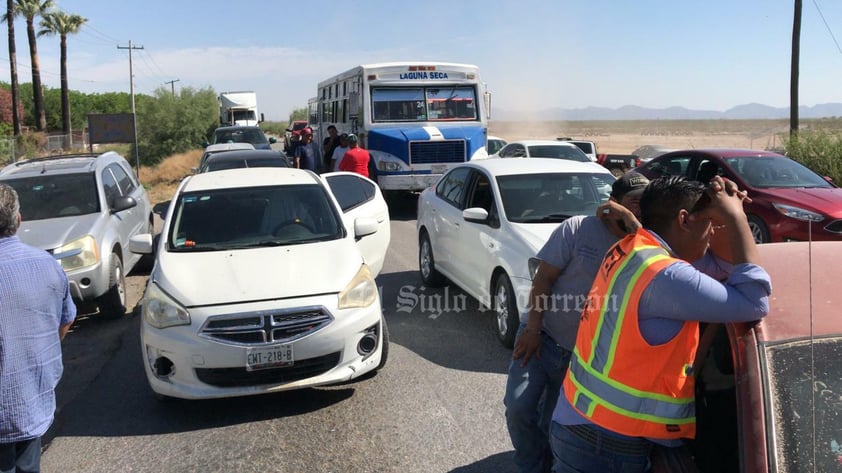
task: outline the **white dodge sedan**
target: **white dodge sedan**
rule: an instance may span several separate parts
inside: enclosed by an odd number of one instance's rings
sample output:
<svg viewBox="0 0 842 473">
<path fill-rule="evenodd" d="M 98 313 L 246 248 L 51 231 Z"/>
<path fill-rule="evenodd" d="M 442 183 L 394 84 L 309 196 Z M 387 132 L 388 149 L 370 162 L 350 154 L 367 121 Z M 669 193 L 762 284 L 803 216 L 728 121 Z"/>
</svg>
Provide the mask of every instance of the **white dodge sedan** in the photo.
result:
<svg viewBox="0 0 842 473">
<path fill-rule="evenodd" d="M 450 281 L 496 313 L 496 331 L 502 343 L 511 348 L 519 325 L 519 314 L 527 308 L 532 272 L 538 268 L 534 257 L 560 222 L 571 216 L 595 214 L 597 206 L 608 200 L 614 178 L 607 169 L 595 167 L 591 164 L 566 160 L 537 158 L 524 160 L 496 159 L 469 162 L 453 168 L 434 186 L 422 192 L 418 202 L 417 228 L 419 243 L 419 268 L 422 280 L 426 286 L 440 286 Z"/>
<path fill-rule="evenodd" d="M 388 349 L 388 335 L 374 278 L 380 271 L 390 239 L 388 208 L 375 183 L 354 173 L 333 173 L 320 176 L 305 170 L 285 168 L 245 168 L 189 176 L 180 185 L 170 205 L 156 250 L 151 235 L 136 236 L 131 242 L 132 252 L 156 254 L 156 260 L 142 303 L 141 341 L 145 370 L 152 389 L 158 396 L 197 399 L 250 395 L 347 381 L 385 365 Z"/>
</svg>

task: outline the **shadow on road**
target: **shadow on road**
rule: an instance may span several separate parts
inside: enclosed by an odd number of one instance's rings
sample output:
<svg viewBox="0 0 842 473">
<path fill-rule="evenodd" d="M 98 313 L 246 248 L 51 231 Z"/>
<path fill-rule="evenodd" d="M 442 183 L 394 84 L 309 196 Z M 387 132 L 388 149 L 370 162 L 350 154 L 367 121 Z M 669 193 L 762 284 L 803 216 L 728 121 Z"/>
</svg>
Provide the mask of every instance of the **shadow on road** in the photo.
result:
<svg viewBox="0 0 842 473">
<path fill-rule="evenodd" d="M 412 192 L 392 192 L 386 197 L 390 215 L 390 220 L 397 221 L 412 221 L 416 219 L 417 215 L 417 203 L 419 194 Z"/>
<path fill-rule="evenodd" d="M 474 463 L 453 469 L 449 473 L 486 473 L 490 472 L 501 473 L 516 472 L 512 459 L 513 451 L 497 453 L 496 454 Z"/>
<path fill-rule="evenodd" d="M 378 275 L 377 282 L 380 288 L 383 308 L 390 332 L 391 342 L 407 348 L 430 361 L 447 368 L 470 371 L 506 374 L 512 351 L 502 346 L 496 337 L 494 313 L 486 309 L 481 309 L 477 301 L 456 287 L 430 288 L 423 286 L 415 271 L 405 271 Z"/>
</svg>

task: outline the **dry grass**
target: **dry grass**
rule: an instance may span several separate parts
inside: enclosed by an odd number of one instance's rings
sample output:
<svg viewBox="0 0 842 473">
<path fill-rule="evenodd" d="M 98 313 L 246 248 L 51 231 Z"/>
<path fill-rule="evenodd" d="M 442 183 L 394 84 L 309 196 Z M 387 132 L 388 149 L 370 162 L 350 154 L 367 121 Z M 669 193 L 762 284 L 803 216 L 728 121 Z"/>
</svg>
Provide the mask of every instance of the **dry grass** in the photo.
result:
<svg viewBox="0 0 842 473">
<path fill-rule="evenodd" d="M 149 198 L 153 205 L 170 200 L 181 179 L 191 173 L 191 168 L 198 166 L 203 150 L 199 149 L 186 152 L 170 156 L 154 167 L 142 166 L 140 172 L 140 179 L 148 190 Z"/>
</svg>

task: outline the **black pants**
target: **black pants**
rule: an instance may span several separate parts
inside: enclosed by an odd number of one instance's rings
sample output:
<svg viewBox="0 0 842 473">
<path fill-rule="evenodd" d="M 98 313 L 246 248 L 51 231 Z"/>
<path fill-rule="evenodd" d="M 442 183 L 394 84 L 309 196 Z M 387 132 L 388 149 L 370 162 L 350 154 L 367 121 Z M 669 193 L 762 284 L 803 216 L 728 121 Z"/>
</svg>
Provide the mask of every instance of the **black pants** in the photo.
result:
<svg viewBox="0 0 842 473">
<path fill-rule="evenodd" d="M 13 443 L 0 443 L 0 473 L 40 473 L 41 437 L 37 438 Z"/>
</svg>

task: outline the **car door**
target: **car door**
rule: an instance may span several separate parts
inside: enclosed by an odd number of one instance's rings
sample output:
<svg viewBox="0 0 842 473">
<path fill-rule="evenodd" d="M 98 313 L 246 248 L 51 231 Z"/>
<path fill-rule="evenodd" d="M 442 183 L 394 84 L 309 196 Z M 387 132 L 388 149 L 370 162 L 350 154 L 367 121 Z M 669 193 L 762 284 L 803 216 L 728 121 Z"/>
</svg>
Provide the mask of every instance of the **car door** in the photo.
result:
<svg viewBox="0 0 842 473">
<path fill-rule="evenodd" d="M 139 205 L 115 214 L 111 217 L 119 220 L 119 238 L 123 252 L 123 264 L 127 271 L 132 268 L 141 255 L 135 254 L 128 251 L 130 238 L 135 235 L 147 232 L 148 222 L 147 218 L 148 210 L 145 205 L 146 199 L 145 192 L 119 164 L 113 163 L 106 167 L 103 173 L 103 182 L 112 185 L 108 175 L 112 178 L 117 187 L 116 190 L 108 191 L 117 196 L 131 196 Z M 107 205 L 112 206 L 113 201 L 109 201 Z"/>
<path fill-rule="evenodd" d="M 500 239 L 500 221 L 496 207 L 494 193 L 489 176 L 483 170 L 472 170 L 464 208 L 484 208 L 489 214 L 489 219 L 484 223 L 476 222 L 462 221 L 459 227 L 458 248 L 453 255 L 459 260 L 455 266 L 459 272 L 459 276 L 464 282 L 463 288 L 477 299 L 482 300 L 490 293 L 489 285 L 493 268 L 497 265 L 501 250 Z"/>
<path fill-rule="evenodd" d="M 390 240 L 390 223 L 388 206 L 378 186 L 371 180 L 355 173 L 343 172 L 322 174 L 339 206 L 342 212 L 345 226 L 349 232 L 354 232 L 354 222 L 359 218 L 373 218 L 377 223 L 377 231 L 356 240 L 357 245 L 364 260 L 369 267 L 374 277 L 381 271 Z"/>
<path fill-rule="evenodd" d="M 458 263 L 454 260 L 461 245 L 459 231 L 464 222 L 462 216 L 464 196 L 470 174 L 470 167 L 456 167 L 447 173 L 436 186 L 436 197 L 430 213 L 431 224 L 428 230 L 434 257 L 436 269 L 458 283 L 455 276 Z"/>
</svg>

